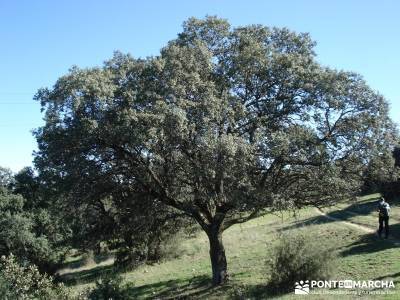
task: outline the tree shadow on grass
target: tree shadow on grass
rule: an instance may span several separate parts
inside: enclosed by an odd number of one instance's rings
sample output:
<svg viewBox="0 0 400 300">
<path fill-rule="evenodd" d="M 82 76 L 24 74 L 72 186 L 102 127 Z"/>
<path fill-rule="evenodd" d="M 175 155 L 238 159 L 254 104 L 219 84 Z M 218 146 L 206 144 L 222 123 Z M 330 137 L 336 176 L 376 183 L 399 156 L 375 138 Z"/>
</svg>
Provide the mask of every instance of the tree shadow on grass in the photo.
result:
<svg viewBox="0 0 400 300">
<path fill-rule="evenodd" d="M 330 212 L 326 212 L 326 216 L 319 215 L 310 217 L 306 219 L 300 221 L 296 221 L 290 225 L 282 228 L 282 230 L 288 230 L 293 229 L 304 226 L 319 224 L 332 223 L 341 221 L 345 221 L 357 223 L 350 219 L 357 215 L 361 215 L 365 216 L 369 215 L 376 210 L 377 206 L 377 200 L 367 202 L 363 203 L 355 203 L 353 204 L 349 203 L 349 206 L 344 209 L 340 209 Z M 359 224 L 369 227 L 373 228 L 376 224 Z M 375 221 L 378 222 L 378 219 Z"/>
<path fill-rule="evenodd" d="M 377 277 L 372 280 L 383 280 L 389 278 L 394 278 L 399 277 L 400 279 L 400 272 L 396 272 L 398 273 L 389 274 Z"/>
<path fill-rule="evenodd" d="M 392 248 L 396 248 L 398 247 L 393 241 L 379 238 L 374 234 L 365 234 L 357 240 L 351 244 L 345 247 L 340 251 L 340 255 L 344 257 L 352 255 L 358 255 L 383 251 Z M 397 226 L 400 226 L 398 223 Z"/>
<path fill-rule="evenodd" d="M 342 211 L 353 213 L 356 213 L 360 215 L 368 215 L 372 212 L 375 212 L 377 208 L 378 202 L 379 199 L 373 199 L 375 200 L 369 200 L 368 202 L 364 202 L 348 203 L 351 204 Z"/>
<path fill-rule="evenodd" d="M 228 295 L 228 299 L 271 299 L 291 292 L 292 291 L 282 292 L 283 291 L 278 292 L 268 285 L 238 285 L 236 281 L 229 281 L 226 285 L 215 287 L 211 285 L 211 278 L 203 275 L 195 277 L 189 280 L 185 279 L 177 279 L 165 281 L 161 281 L 156 283 L 133 287 L 129 287 L 127 291 L 130 299 L 149 299 L 153 300 L 160 299 L 166 300 L 179 299 L 206 299 L 212 296 L 213 298 L 224 297 L 224 300 Z"/>
<path fill-rule="evenodd" d="M 156 283 L 137 286 L 128 287 L 127 292 L 130 299 L 202 299 L 216 293 L 222 292 L 228 288 L 228 286 L 216 287 L 212 287 L 210 277 L 204 275 L 200 276 L 196 276 L 189 280 L 185 279 L 175 279 L 164 281 L 160 281 Z"/>
<path fill-rule="evenodd" d="M 290 225 L 283 226 L 277 231 L 289 231 L 289 230 L 301 228 L 306 226 L 324 224 L 338 222 L 338 221 L 327 218 L 324 216 L 314 216 L 306 219 L 292 222 Z"/>
<path fill-rule="evenodd" d="M 293 290 L 278 290 L 267 283 L 266 285 L 261 284 L 259 285 L 255 285 L 247 287 L 246 291 L 243 295 L 243 297 L 237 297 L 237 299 L 270 299 L 279 298 L 285 295 L 290 294 L 294 292 L 294 284 L 293 286 Z"/>
</svg>

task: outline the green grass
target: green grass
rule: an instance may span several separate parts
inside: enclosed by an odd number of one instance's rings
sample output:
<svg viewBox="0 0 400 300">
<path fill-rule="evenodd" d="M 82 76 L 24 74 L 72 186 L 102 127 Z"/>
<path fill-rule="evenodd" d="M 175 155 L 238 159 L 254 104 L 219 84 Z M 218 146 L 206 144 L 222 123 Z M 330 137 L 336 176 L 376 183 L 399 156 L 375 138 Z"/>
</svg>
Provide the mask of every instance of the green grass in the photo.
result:
<svg viewBox="0 0 400 300">
<path fill-rule="evenodd" d="M 398 299 L 400 295 L 400 262 L 397 249 L 391 241 L 380 240 L 374 236 L 357 230 L 342 223 L 329 220 L 317 214 L 314 208 L 307 208 L 299 211 L 295 218 L 291 213 L 285 213 L 280 216 L 268 215 L 240 225 L 236 225 L 224 232 L 223 239 L 227 255 L 230 280 L 228 284 L 222 287 L 214 288 L 210 286 L 211 269 L 209 259 L 207 237 L 201 232 L 194 238 L 189 238 L 182 242 L 183 255 L 179 258 L 152 265 L 144 265 L 133 271 L 121 274 L 132 299 L 172 299 L 176 298 L 189 299 L 232 299 L 235 294 L 240 299 L 264 299 L 272 297 L 266 287 L 269 279 L 266 263 L 270 256 L 272 247 L 278 240 L 279 232 L 291 230 L 306 230 L 314 235 L 320 241 L 321 245 L 325 245 L 337 254 L 337 271 L 334 279 L 370 280 L 393 279 L 396 285 L 396 295 L 365 296 L 361 299 Z M 112 266 L 102 266 L 68 275 L 68 283 L 76 292 L 93 286 L 93 281 L 102 274 L 113 271 Z M 344 217 L 348 220 L 368 223 L 373 216 L 372 212 L 358 216 L 348 215 L 349 206 L 356 209 L 365 208 L 368 213 L 367 207 L 374 201 L 375 196 L 358 199 L 357 203 L 341 203 L 334 207 L 329 208 L 328 212 Z M 292 293 L 273 297 L 277 299 L 337 299 L 337 295 L 309 295 L 304 297 Z M 360 297 L 348 295 L 339 297 L 345 299 L 360 299 Z M 392 211 L 394 219 L 400 216 L 397 209 Z"/>
</svg>

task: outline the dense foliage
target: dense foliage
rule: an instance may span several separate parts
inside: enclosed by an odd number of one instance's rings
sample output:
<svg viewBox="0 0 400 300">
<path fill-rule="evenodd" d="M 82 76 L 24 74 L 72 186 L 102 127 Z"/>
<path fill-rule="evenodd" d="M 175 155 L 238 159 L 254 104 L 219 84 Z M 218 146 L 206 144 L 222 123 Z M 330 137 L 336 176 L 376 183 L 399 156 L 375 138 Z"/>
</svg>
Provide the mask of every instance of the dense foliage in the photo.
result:
<svg viewBox="0 0 400 300">
<path fill-rule="evenodd" d="M 13 253 L 18 260 L 22 262 L 28 262 L 37 265 L 41 272 L 54 273 L 63 259 L 69 246 L 67 241 L 71 231 L 60 221 L 61 213 L 57 207 L 57 202 L 52 202 L 53 198 L 46 191 L 45 185 L 40 181 L 31 168 L 24 168 L 15 175 L 10 171 L 0 167 L 0 178 L 3 178 L 0 187 L 0 255 L 8 255 Z"/>
<path fill-rule="evenodd" d="M 96 281 L 95 288 L 91 290 L 88 296 L 88 300 L 102 300 L 106 299 L 119 300 L 127 300 L 129 296 L 122 286 L 121 284 L 122 280 L 122 276 L 114 275 L 113 276 L 103 277 Z"/>
<path fill-rule="evenodd" d="M 36 266 L 31 265 L 26 267 L 22 266 L 16 261 L 15 257 L 11 254 L 10 256 L 2 256 L 0 262 L 0 291 L 1 299 L 10 300 L 18 299 L 25 300 L 31 299 L 50 300 L 74 300 L 85 299 L 85 295 L 78 295 L 75 297 L 70 296 L 69 290 L 61 284 L 55 284 L 52 278 L 46 275 L 40 273 Z"/>
</svg>

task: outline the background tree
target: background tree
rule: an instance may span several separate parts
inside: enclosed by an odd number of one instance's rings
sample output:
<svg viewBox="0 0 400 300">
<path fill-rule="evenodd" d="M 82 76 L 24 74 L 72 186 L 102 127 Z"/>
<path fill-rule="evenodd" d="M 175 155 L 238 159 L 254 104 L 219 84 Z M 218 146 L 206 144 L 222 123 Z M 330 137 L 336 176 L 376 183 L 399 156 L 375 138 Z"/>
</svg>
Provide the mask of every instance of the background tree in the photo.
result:
<svg viewBox="0 0 400 300">
<path fill-rule="evenodd" d="M 3 187 L 7 188 L 11 188 L 12 185 L 14 181 L 13 174 L 11 170 L 0 166 L 0 186 Z"/>
<path fill-rule="evenodd" d="M 19 194 L 24 197 L 27 201 L 26 206 L 27 209 L 41 208 L 45 208 L 49 206 L 49 204 L 41 192 L 43 187 L 40 182 L 38 177 L 35 174 L 33 168 L 29 167 L 25 167 L 18 172 L 14 177 L 12 186 L 14 194 Z"/>
<path fill-rule="evenodd" d="M 364 181 L 362 188 L 362 193 L 367 194 L 380 192 L 385 194 L 390 187 L 392 186 L 399 176 L 399 170 L 398 166 L 395 166 L 395 160 L 392 154 L 393 144 L 381 152 L 378 153 L 369 161 L 367 166 L 363 175 Z"/>
<path fill-rule="evenodd" d="M 49 272 L 51 273 L 55 271 L 55 267 L 60 260 L 59 254 L 53 246 L 49 237 L 37 230 L 37 216 L 30 212 L 24 210 L 25 199 L 19 195 L 15 195 L 3 188 L 0 188 L 0 255 L 7 255 L 14 254 L 20 261 L 24 263 L 28 262 L 37 265 L 42 272 Z"/>
<path fill-rule="evenodd" d="M 361 76 L 353 73 L 333 70 L 320 66 L 315 59 L 314 43 L 307 34 L 297 34 L 286 29 L 270 28 L 258 25 L 233 28 L 224 20 L 208 16 L 205 20 L 191 19 L 184 23 L 183 31 L 162 50 L 160 56 L 144 59 L 137 59 L 118 53 L 102 67 L 86 69 L 72 68 L 69 73 L 58 80 L 52 89 L 40 89 L 36 96 L 45 112 L 46 124 L 35 132 L 40 149 L 36 155 L 36 164 L 42 175 L 52 180 L 81 203 L 112 201 L 116 208 L 129 206 L 126 201 L 143 201 L 160 205 L 154 214 L 167 208 L 172 212 L 179 211 L 198 222 L 209 238 L 213 283 L 222 284 L 228 278 L 226 257 L 222 239 L 222 232 L 234 224 L 241 223 L 275 209 L 297 208 L 306 205 L 323 205 L 346 197 L 359 191 L 362 175 L 378 144 L 382 144 L 391 122 L 387 116 L 388 105 L 383 98 L 368 87 Z M 111 191 L 123 188 L 132 196 L 121 205 Z M 113 184 L 101 186 L 104 179 Z"/>
<path fill-rule="evenodd" d="M 36 264 L 41 272 L 54 273 L 61 262 L 66 251 L 65 238 L 63 230 L 63 224 L 59 220 L 59 214 L 55 208 L 51 204 L 51 198 L 46 197 L 44 194 L 43 184 L 41 184 L 31 168 L 25 168 L 15 175 L 10 172 L 6 172 L 12 176 L 8 178 L 5 186 L 0 186 L 0 255 L 5 255 L 14 254 L 17 259 L 24 264 L 27 263 Z"/>
<path fill-rule="evenodd" d="M 366 178 L 364 187 L 371 191 L 376 192 L 380 192 L 384 197 L 390 201 L 399 202 L 400 183 L 399 179 L 400 171 L 400 149 L 398 146 L 398 140 L 395 140 L 394 146 L 386 148 L 386 151 L 382 152 L 369 162 L 368 167 L 366 171 Z"/>
</svg>

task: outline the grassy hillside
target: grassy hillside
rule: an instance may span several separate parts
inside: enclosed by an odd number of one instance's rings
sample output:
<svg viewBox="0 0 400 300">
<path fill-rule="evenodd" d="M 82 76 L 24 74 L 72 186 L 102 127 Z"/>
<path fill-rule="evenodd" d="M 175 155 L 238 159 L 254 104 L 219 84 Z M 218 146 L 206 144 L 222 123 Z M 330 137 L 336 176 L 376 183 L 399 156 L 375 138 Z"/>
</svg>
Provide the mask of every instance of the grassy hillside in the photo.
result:
<svg viewBox="0 0 400 300">
<path fill-rule="evenodd" d="M 376 210 L 377 206 L 377 202 L 381 194 L 373 194 L 363 197 L 359 198 L 354 201 L 340 203 L 334 206 L 323 209 L 326 212 L 331 216 L 335 217 L 358 224 L 374 229 L 376 229 L 378 225 L 378 218 Z M 396 239 L 400 239 L 400 207 L 398 204 L 398 200 L 394 201 L 388 201 L 391 207 L 390 226 L 391 236 Z"/>
<path fill-rule="evenodd" d="M 207 237 L 201 233 L 194 238 L 185 239 L 182 243 L 182 252 L 179 258 L 152 265 L 144 265 L 133 271 L 121 274 L 132 299 L 166 299 L 170 298 L 205 299 L 263 299 L 272 297 L 266 288 L 269 277 L 266 262 L 271 255 L 271 247 L 277 242 L 279 233 L 295 230 L 306 230 L 337 254 L 337 271 L 333 279 L 371 280 L 394 279 L 396 286 L 396 295 L 365 296 L 361 299 L 400 299 L 400 264 L 398 247 L 390 240 L 380 240 L 374 235 L 322 216 L 313 207 L 299 211 L 295 217 L 290 213 L 279 215 L 270 215 L 256 219 L 244 224 L 234 226 L 225 232 L 223 237 L 227 255 L 231 282 L 227 285 L 219 288 L 213 288 L 209 285 L 211 268 L 209 262 Z M 329 214 L 369 226 L 376 226 L 376 217 L 372 209 L 375 200 L 374 196 L 360 199 L 358 203 L 342 203 L 326 210 Z M 114 271 L 109 264 L 103 263 L 73 273 L 62 275 L 76 292 L 94 285 L 94 280 L 102 274 Z M 337 299 L 337 296 L 315 295 L 302 296 L 290 294 L 273 297 L 277 299 Z M 398 208 L 393 208 L 393 221 L 398 224 L 392 226 L 397 237 L 399 225 L 397 220 L 400 216 Z M 340 296 L 344 299 L 359 299 L 359 296 Z"/>
</svg>

